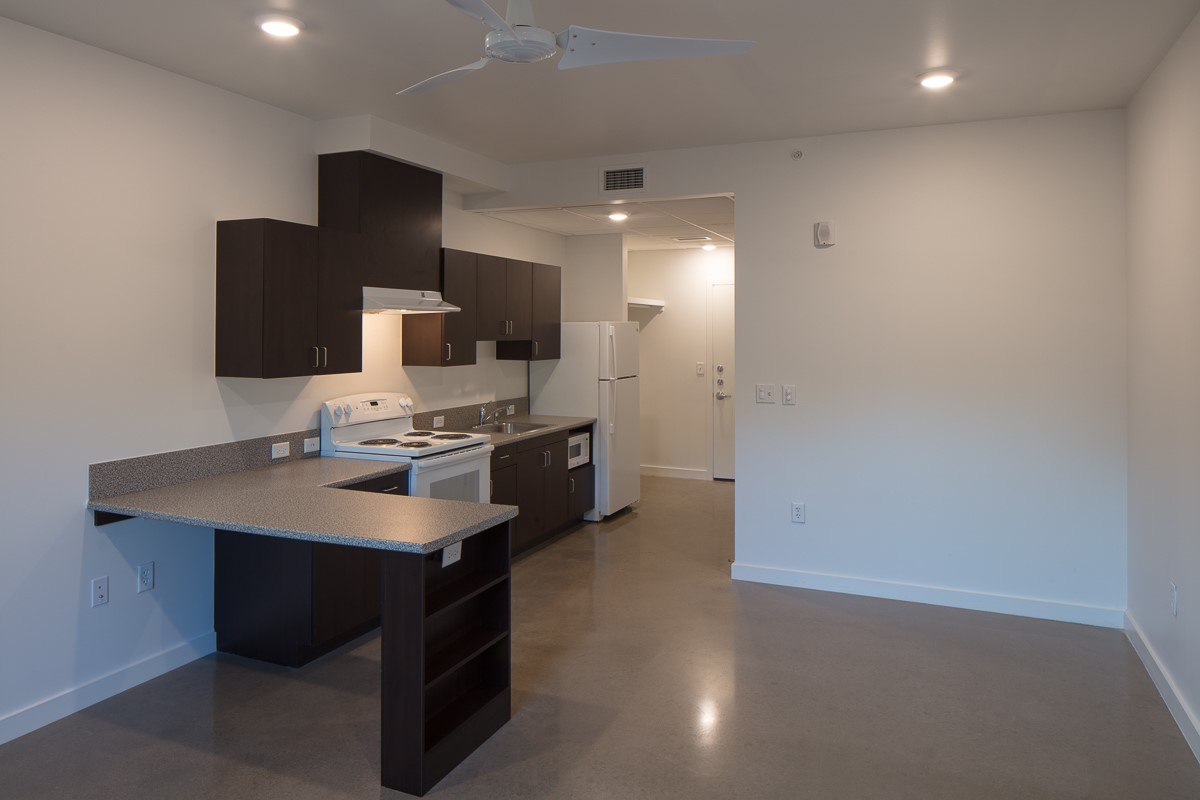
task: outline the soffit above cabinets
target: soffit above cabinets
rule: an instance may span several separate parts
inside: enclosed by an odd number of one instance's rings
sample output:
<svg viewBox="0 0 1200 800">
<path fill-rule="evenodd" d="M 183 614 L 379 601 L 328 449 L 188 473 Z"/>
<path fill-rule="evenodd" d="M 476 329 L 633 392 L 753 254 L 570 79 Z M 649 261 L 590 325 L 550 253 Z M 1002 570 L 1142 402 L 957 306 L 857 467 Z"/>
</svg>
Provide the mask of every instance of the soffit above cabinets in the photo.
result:
<svg viewBox="0 0 1200 800">
<path fill-rule="evenodd" d="M 719 247 L 734 246 L 734 199 L 729 195 L 702 198 L 627 202 L 615 204 L 479 212 L 493 218 L 565 236 L 594 235 L 619 233 L 626 235 L 626 246 L 630 250 L 690 249 L 709 243 Z M 607 215 L 618 210 L 629 215 L 627 219 L 619 222 L 610 220 Z"/>
</svg>

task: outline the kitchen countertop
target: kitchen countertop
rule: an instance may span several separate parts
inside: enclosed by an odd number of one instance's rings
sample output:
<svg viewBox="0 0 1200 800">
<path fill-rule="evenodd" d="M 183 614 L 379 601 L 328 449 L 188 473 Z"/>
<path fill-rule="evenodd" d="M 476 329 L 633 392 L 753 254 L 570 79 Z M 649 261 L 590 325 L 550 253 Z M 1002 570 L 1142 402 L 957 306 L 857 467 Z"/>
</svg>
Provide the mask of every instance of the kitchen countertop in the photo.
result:
<svg viewBox="0 0 1200 800">
<path fill-rule="evenodd" d="M 591 425 L 595 423 L 596 418 L 586 417 L 572 417 L 541 415 L 519 415 L 521 416 L 502 417 L 500 422 L 530 423 L 547 425 L 545 427 L 517 434 L 509 434 L 489 432 L 492 444 L 498 447 L 516 441 L 529 439 Z M 478 432 L 467 428 L 466 432 Z"/>
<path fill-rule="evenodd" d="M 337 489 L 369 478 L 408 471 L 408 464 L 345 458 L 314 457 L 88 502 L 89 510 L 285 538 L 414 553 L 431 553 L 517 516 L 516 507 Z"/>
</svg>

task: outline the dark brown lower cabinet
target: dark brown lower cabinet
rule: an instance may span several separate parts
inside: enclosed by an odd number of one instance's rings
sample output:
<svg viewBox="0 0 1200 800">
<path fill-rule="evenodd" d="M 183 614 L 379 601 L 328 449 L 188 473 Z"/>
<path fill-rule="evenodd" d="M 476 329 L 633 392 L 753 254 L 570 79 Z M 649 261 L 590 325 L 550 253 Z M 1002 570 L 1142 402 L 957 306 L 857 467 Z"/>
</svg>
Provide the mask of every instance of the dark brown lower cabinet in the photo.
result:
<svg viewBox="0 0 1200 800">
<path fill-rule="evenodd" d="M 291 667 L 299 667 L 380 625 L 380 557 L 379 550 L 309 542 L 219 530 L 215 531 L 214 600 L 214 623 L 219 651 Z"/>
<path fill-rule="evenodd" d="M 517 457 L 517 496 L 520 513 L 517 519 L 514 552 L 523 551 L 547 539 L 560 531 L 568 523 L 567 506 L 567 441 L 563 432 L 563 438 L 554 441 L 538 440 L 526 444 Z"/>
<path fill-rule="evenodd" d="M 568 471 L 568 517 L 572 520 L 578 519 L 595 507 L 595 466 L 592 462 L 588 464 Z"/>
</svg>

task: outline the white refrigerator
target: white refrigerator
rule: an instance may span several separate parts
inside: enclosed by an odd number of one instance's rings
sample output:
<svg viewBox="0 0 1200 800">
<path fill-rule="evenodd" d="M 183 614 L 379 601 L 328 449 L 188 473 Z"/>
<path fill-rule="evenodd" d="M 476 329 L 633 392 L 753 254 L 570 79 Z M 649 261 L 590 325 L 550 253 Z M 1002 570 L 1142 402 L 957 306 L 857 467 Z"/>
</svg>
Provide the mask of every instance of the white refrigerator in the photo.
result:
<svg viewBox="0 0 1200 800">
<path fill-rule="evenodd" d="M 596 417 L 597 421 L 592 449 L 596 472 L 596 508 L 585 518 L 596 521 L 640 500 L 640 436 L 638 322 L 568 322 L 562 324 L 560 360 L 530 362 L 529 373 L 531 414 Z"/>
</svg>

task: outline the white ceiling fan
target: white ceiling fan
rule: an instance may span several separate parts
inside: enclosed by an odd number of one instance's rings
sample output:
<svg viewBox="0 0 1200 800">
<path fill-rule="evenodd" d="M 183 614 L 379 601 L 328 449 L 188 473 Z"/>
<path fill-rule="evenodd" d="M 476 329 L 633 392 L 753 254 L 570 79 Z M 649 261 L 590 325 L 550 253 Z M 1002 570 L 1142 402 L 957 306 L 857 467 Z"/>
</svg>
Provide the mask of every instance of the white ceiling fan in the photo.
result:
<svg viewBox="0 0 1200 800">
<path fill-rule="evenodd" d="M 506 18 L 502 17 L 483 0 L 446 0 L 449 4 L 492 28 L 485 38 L 483 58 L 470 64 L 433 76 L 403 90 L 397 95 L 418 95 L 483 67 L 493 60 L 521 63 L 532 63 L 550 58 L 561 49 L 563 53 L 557 68 L 565 69 L 617 62 L 703 56 L 743 54 L 749 50 L 754 42 L 742 40 L 702 39 L 611 32 L 572 25 L 557 35 L 535 25 L 531 0 L 509 0 Z"/>
</svg>

